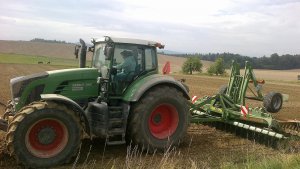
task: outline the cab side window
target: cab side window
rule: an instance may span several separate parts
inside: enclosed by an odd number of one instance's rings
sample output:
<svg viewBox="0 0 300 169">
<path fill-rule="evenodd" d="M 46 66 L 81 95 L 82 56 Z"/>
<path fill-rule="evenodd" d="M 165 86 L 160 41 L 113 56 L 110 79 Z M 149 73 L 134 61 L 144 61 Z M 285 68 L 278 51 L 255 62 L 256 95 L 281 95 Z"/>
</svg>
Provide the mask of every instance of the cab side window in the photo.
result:
<svg viewBox="0 0 300 169">
<path fill-rule="evenodd" d="M 143 65 L 142 67 L 143 63 L 143 50 L 142 48 L 138 48 L 135 52 L 135 55 L 134 55 L 136 59 L 137 63 L 137 67 L 136 68 L 137 74 L 143 71 Z"/>
<path fill-rule="evenodd" d="M 155 50 L 151 48 L 146 48 L 145 51 L 145 70 L 149 70 L 157 68 L 156 67 Z"/>
</svg>

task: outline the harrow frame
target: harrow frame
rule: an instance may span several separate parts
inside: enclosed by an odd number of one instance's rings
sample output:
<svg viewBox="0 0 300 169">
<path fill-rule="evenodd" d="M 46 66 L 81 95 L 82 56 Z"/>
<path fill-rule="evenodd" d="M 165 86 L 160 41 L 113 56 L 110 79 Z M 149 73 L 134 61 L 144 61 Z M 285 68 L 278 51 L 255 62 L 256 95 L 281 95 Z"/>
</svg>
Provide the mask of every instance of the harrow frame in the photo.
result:
<svg viewBox="0 0 300 169">
<path fill-rule="evenodd" d="M 300 129 L 300 121 L 281 121 L 277 120 L 269 113 L 265 107 L 258 107 L 252 108 L 245 105 L 245 99 L 250 99 L 260 101 L 264 101 L 264 97 L 262 93 L 262 85 L 266 81 L 257 81 L 251 65 L 247 62 L 245 64 L 245 71 L 243 77 L 240 73 L 240 66 L 234 61 L 232 62 L 231 75 L 226 89 L 213 96 L 206 96 L 201 98 L 193 97 L 190 110 L 191 114 L 191 122 L 197 124 L 202 123 L 202 124 L 218 122 L 227 124 L 254 132 L 266 135 L 279 139 L 285 139 L 292 135 L 296 135 Z M 254 96 L 246 96 L 247 90 L 248 88 Z M 253 83 L 255 90 L 255 92 L 249 87 L 249 83 Z"/>
</svg>

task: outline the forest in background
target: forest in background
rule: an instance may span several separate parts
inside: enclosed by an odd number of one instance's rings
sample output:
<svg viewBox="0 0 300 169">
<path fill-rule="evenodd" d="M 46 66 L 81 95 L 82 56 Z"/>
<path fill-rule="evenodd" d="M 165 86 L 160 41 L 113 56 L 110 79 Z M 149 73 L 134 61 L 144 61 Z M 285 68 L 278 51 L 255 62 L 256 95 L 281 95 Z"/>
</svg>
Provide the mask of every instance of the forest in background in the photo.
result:
<svg viewBox="0 0 300 169">
<path fill-rule="evenodd" d="M 253 57 L 245 56 L 237 54 L 229 53 L 209 53 L 207 54 L 195 53 L 193 54 L 171 54 L 172 56 L 183 57 L 199 57 L 201 60 L 214 61 L 219 58 L 223 58 L 224 62 L 226 68 L 229 68 L 231 66 L 232 60 L 236 60 L 241 66 L 242 67 L 244 67 L 246 61 L 250 62 L 254 69 L 267 69 L 278 70 L 299 69 L 300 67 L 300 54 L 294 55 L 287 54 L 283 55 L 279 55 L 276 53 L 273 54 L 269 57 L 264 56 L 262 57 Z M 163 53 L 167 56 L 168 54 Z"/>
<path fill-rule="evenodd" d="M 73 43 L 67 42 L 63 40 L 51 40 L 40 38 L 35 38 L 29 41 L 32 42 L 43 42 L 52 43 L 56 43 L 71 44 L 75 44 Z"/>
</svg>

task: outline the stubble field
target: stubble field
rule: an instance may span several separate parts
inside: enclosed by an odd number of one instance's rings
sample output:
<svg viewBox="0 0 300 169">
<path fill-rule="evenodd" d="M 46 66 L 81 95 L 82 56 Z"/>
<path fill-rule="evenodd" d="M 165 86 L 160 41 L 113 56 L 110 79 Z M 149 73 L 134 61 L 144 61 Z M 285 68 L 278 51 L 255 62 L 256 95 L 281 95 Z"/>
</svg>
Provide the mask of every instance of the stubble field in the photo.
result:
<svg viewBox="0 0 300 169">
<path fill-rule="evenodd" d="M 105 146 L 104 140 L 95 140 L 91 144 L 89 140 L 84 140 L 77 161 L 57 168 L 70 168 L 74 167 L 81 168 L 150 168 L 156 167 L 165 168 L 229 168 L 236 166 L 244 168 L 244 164 L 251 160 L 259 162 L 263 159 L 275 156 L 282 156 L 289 159 L 289 156 L 279 151 L 234 135 L 217 130 L 213 128 L 201 125 L 191 125 L 189 129 L 188 134 L 183 143 L 180 147 L 165 154 L 156 153 L 153 155 L 149 155 L 136 151 L 133 146 L 129 149 L 126 145 L 116 146 Z M 267 82 L 264 87 L 264 92 L 276 91 L 289 94 L 289 101 L 284 103 L 283 108 L 280 113 L 274 115 L 276 118 L 285 119 L 300 119 L 300 84 L 296 81 L 292 82 L 280 81 L 273 81 Z M 14 77 L 48 70 L 61 69 L 62 67 L 46 65 L 0 64 L 1 69 L 0 84 L 1 95 L 0 96 L 0 102 L 5 103 L 10 98 L 9 83 L 9 79 Z M 186 79 L 186 83 L 190 88 L 190 96 L 196 95 L 199 96 L 214 95 L 220 86 L 227 83 L 227 77 L 213 77 L 201 75 L 191 75 L 171 74 L 177 79 Z M 4 147 L 4 141 L 5 133 L 0 131 L 0 148 L 2 152 L 0 154 L 0 168 L 14 168 L 19 167 L 16 160 L 8 155 Z M 0 111 L 4 112 L 4 106 L 0 105 Z M 256 106 L 261 104 L 249 102 Z"/>
</svg>

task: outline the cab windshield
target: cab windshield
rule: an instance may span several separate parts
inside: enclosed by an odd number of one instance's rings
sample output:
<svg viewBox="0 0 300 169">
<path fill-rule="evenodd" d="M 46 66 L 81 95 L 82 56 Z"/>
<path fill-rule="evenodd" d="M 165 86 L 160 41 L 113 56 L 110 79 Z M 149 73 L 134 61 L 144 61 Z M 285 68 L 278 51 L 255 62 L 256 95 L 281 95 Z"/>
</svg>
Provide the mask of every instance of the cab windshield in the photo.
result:
<svg viewBox="0 0 300 169">
<path fill-rule="evenodd" d="M 109 60 L 105 59 L 106 58 L 104 54 L 104 50 L 106 43 L 97 43 L 99 44 L 95 44 L 95 46 L 93 58 L 92 63 L 92 67 L 99 69 L 99 73 L 100 72 L 102 77 L 105 78 L 107 78 L 108 74 L 108 69 L 110 62 Z"/>
<path fill-rule="evenodd" d="M 92 66 L 93 67 L 100 69 L 101 69 L 101 67 L 105 66 L 105 58 L 104 51 L 105 43 L 99 43 L 101 44 L 96 44 L 95 46 L 94 53 L 93 57 Z"/>
</svg>

